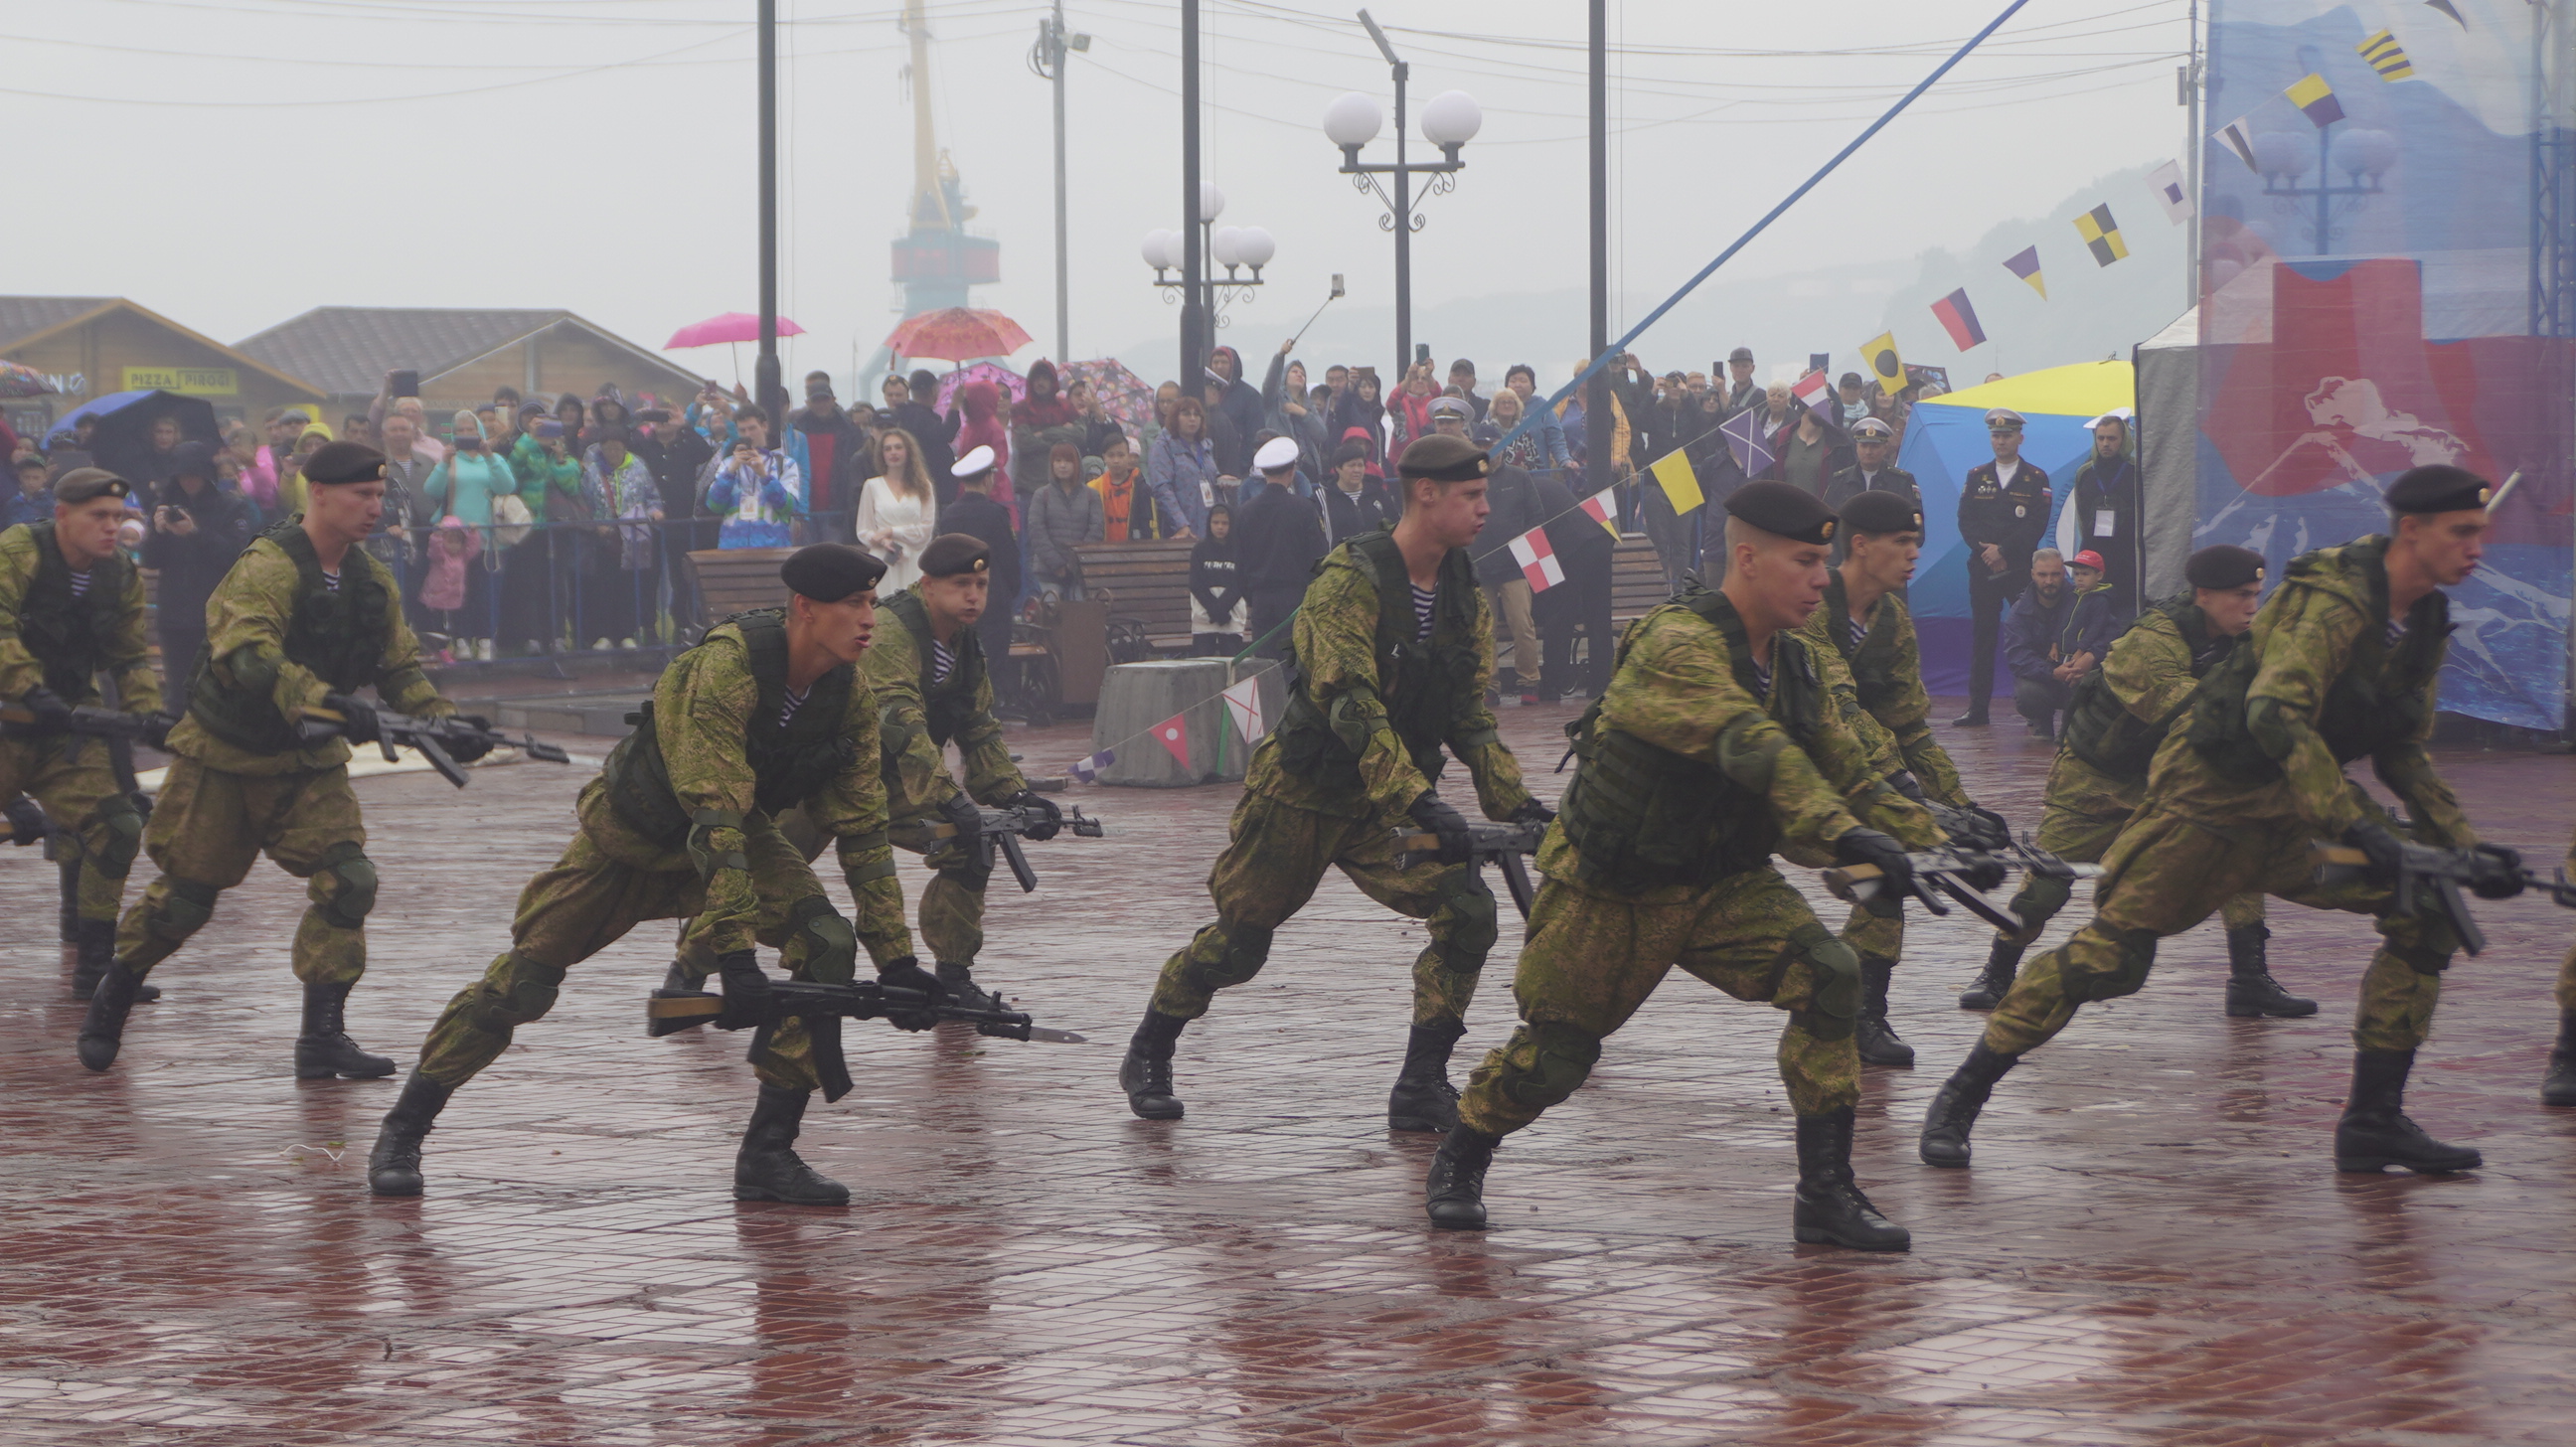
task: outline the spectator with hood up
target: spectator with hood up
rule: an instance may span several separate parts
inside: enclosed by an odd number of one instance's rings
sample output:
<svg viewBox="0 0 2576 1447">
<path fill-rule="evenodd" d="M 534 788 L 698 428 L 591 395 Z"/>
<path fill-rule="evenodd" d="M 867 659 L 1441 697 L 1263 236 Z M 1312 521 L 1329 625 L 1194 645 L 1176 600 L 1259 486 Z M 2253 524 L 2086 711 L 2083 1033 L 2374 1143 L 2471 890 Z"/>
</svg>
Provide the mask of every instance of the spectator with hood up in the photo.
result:
<svg viewBox="0 0 2576 1447">
<path fill-rule="evenodd" d="M 213 449 L 201 442 L 182 442 L 173 449 L 169 478 L 156 489 L 142 563 L 158 572 L 156 610 L 165 686 L 174 692 L 188 681 L 206 640 L 205 607 L 216 586 L 252 541 L 251 513 L 247 502 L 219 486 Z"/>
<path fill-rule="evenodd" d="M 1084 421 L 1061 393 L 1058 372 L 1051 362 L 1041 357 L 1027 372 L 1027 395 L 1009 409 L 1013 445 L 1009 455 L 1015 496 L 1021 501 L 1023 518 L 1036 493 L 1049 484 L 1052 448 L 1062 443 L 1075 447 L 1078 462 L 1084 437 Z"/>
<path fill-rule="evenodd" d="M 1210 436 L 1218 441 L 1220 470 L 1226 475 L 1241 478 L 1251 475 L 1253 439 L 1266 428 L 1266 411 L 1260 390 L 1247 380 L 1239 353 L 1233 347 L 1220 345 L 1212 350 L 1207 368 L 1210 387 L 1219 394 L 1212 400 L 1229 427 L 1210 426 Z"/>
<path fill-rule="evenodd" d="M 1002 412 L 1002 393 L 994 382 L 980 379 L 958 388 L 957 401 L 962 420 L 956 429 L 954 443 L 961 460 L 979 447 L 989 449 L 995 461 L 995 473 L 989 485 L 989 496 L 1006 510 L 1016 527 L 1017 515 L 1010 480 L 1011 439 Z"/>
</svg>

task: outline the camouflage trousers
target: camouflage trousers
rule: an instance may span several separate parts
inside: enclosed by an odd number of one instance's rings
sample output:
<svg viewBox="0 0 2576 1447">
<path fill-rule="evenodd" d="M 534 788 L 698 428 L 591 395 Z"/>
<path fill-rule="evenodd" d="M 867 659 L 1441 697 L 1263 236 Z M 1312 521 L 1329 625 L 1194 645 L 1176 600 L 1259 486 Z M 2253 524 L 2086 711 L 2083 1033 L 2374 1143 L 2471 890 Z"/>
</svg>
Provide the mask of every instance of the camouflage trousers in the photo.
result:
<svg viewBox="0 0 2576 1447">
<path fill-rule="evenodd" d="M 2249 819 L 2219 826 L 2198 822 L 2170 810 L 2149 806 L 2122 831 L 2104 858 L 2095 918 L 2063 945 L 2026 965 L 2010 991 L 1991 1013 L 1983 1039 L 1988 1048 L 2007 1055 L 2025 1054 L 2063 1030 L 2080 1004 L 2132 995 L 2146 983 L 2160 939 L 2195 927 L 2231 898 L 2255 890 L 2305 905 L 2375 915 L 2382 940 L 2363 976 L 2352 1039 L 2358 1050 L 2413 1050 L 2427 1038 L 2444 971 L 2459 946 L 2447 922 L 2435 915 L 2393 913 L 2393 891 L 2369 885 L 2318 886 L 2309 852 L 2312 834 L 2294 821 Z"/>
<path fill-rule="evenodd" d="M 1401 914 L 1427 922 L 1429 941 L 1414 963 L 1414 1024 L 1462 1020 L 1499 929 L 1496 901 L 1474 868 L 1425 862 L 1399 869 L 1393 831 L 1410 821 L 1386 810 L 1355 819 L 1297 807 L 1258 792 L 1246 792 L 1231 819 L 1231 841 L 1210 872 L 1209 887 L 1219 917 L 1165 963 L 1152 998 L 1153 1011 L 1189 1020 L 1204 1015 L 1216 990 L 1249 982 L 1263 968 L 1275 930 L 1306 904 L 1328 869 L 1336 866 L 1369 897 Z"/>
<path fill-rule="evenodd" d="M 1763 1002 L 1789 1014 L 1776 1059 L 1796 1115 L 1822 1116 L 1858 1101 L 1859 1062 L 1852 1034 L 1862 995 L 1858 964 L 1849 947 L 1826 930 L 1800 895 L 1771 866 L 1732 875 L 1675 902 L 1645 904 L 1550 877 L 1537 892 L 1513 986 L 1522 1022 L 1506 1044 L 1485 1056 L 1460 1099 L 1460 1119 L 1475 1129 L 1500 1136 L 1525 1126 L 1578 1089 L 1598 1059 L 1604 1039 L 1625 1024 L 1675 965 L 1739 1000 Z"/>
<path fill-rule="evenodd" d="M 924 858 L 936 873 L 924 891 L 919 910 L 919 930 L 935 961 L 970 967 L 982 949 L 984 896 L 992 869 L 989 859 L 979 868 L 971 851 L 935 847 Z M 787 843 L 810 865 L 834 841 L 814 823 L 801 804 L 774 817 Z M 684 925 L 675 957 L 682 972 L 700 981 L 716 969 L 715 953 L 692 926 Z"/>
<path fill-rule="evenodd" d="M 0 800 L 23 792 L 41 806 L 52 828 L 47 857 L 79 867 L 76 904 L 79 919 L 115 922 L 121 909 L 126 881 L 145 834 L 145 819 L 130 797 L 116 787 L 105 740 L 56 737 L 41 739 L 0 739 Z"/>
<path fill-rule="evenodd" d="M 2100 862 L 2134 814 L 2136 790 L 2116 794 L 2108 781 L 2063 752 L 2049 780 L 2049 792 L 2035 844 L 2072 862 Z M 2025 925 L 2018 935 L 1998 935 L 2024 947 L 2037 942 L 2054 916 L 2071 900 L 2073 881 L 2028 874 L 2008 907 Z M 2252 890 L 2227 896 L 2219 908 L 2226 927 L 2231 930 L 2265 923 L 2264 893 Z"/>
<path fill-rule="evenodd" d="M 120 922 L 117 958 L 138 975 L 147 974 L 210 919 L 219 893 L 240 883 L 262 852 L 293 877 L 306 879 L 309 902 L 292 943 L 293 974 L 305 984 L 352 984 L 362 977 L 367 959 L 363 924 L 377 897 L 378 875 L 366 852 L 362 815 L 344 766 L 272 775 L 247 775 L 214 770 L 188 757 L 173 758 L 144 836 L 144 849 L 160 872 Z"/>
<path fill-rule="evenodd" d="M 552 1008 L 568 969 L 605 949 L 645 920 L 696 917 L 704 904 L 705 885 L 685 853 L 652 851 L 631 836 L 614 841 L 614 855 L 585 831 L 575 837 L 557 864 L 533 877 L 521 892 L 512 929 L 512 947 L 494 959 L 481 978 L 451 998 L 423 1045 L 418 1073 L 452 1089 L 472 1078 L 510 1045 L 517 1027 L 543 1017 Z M 765 816 L 753 815 L 743 826 L 759 909 L 755 933 L 761 944 L 781 949 L 782 962 L 797 979 L 809 978 L 810 937 L 798 932 L 798 904 L 825 894 L 802 855 Z M 805 1030 L 793 1021 L 772 1033 L 768 1050 L 753 1065 L 762 1082 L 800 1091 L 818 1088 Z"/>
</svg>

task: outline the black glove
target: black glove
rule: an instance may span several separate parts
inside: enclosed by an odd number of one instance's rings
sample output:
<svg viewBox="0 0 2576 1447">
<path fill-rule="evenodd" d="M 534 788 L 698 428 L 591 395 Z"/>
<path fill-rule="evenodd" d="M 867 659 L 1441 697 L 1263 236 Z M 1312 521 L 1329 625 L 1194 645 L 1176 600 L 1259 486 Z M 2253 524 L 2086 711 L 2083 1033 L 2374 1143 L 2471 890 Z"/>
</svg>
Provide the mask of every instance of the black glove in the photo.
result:
<svg viewBox="0 0 2576 1447">
<path fill-rule="evenodd" d="M 2344 843 L 2361 850 L 2369 861 L 2362 872 L 2369 883 L 2394 887 L 2402 873 L 2405 841 L 2384 824 L 2374 821 L 2365 821 L 2351 827 L 2344 836 Z"/>
<path fill-rule="evenodd" d="M 955 833 L 950 843 L 961 852 L 972 850 L 981 832 L 981 809 L 971 797 L 960 791 L 937 806 L 937 811 L 944 820 L 954 826 Z"/>
<path fill-rule="evenodd" d="M 1532 798 L 1514 810 L 1507 821 L 1517 825 L 1537 824 L 1544 825 L 1553 823 L 1558 816 L 1556 810 L 1542 801 Z"/>
<path fill-rule="evenodd" d="M 769 994 L 769 978 L 760 966 L 755 951 L 745 950 L 726 953 L 718 958 L 718 968 L 723 984 L 723 1009 L 716 1022 L 719 1028 L 729 1030 L 756 1027 L 762 1022 Z"/>
<path fill-rule="evenodd" d="M 1025 831 L 1025 837 L 1032 841 L 1042 842 L 1057 836 L 1062 824 L 1062 811 L 1052 800 L 1033 790 L 1024 790 L 1012 796 L 1008 802 L 1010 807 L 1042 816 L 1042 821 L 1029 824 Z"/>
<path fill-rule="evenodd" d="M 343 718 L 342 737 L 353 744 L 374 743 L 381 741 L 381 732 L 375 710 L 372 706 L 346 694 L 331 691 L 323 698 L 323 706 L 341 714 Z"/>
<path fill-rule="evenodd" d="M 74 720 L 72 706 L 53 690 L 41 684 L 29 690 L 22 696 L 21 703 L 32 714 L 37 725 L 52 728 L 68 729 Z"/>
<path fill-rule="evenodd" d="M 1443 864 L 1467 863 L 1472 857 L 1472 838 L 1467 821 L 1455 808 L 1443 801 L 1434 793 L 1426 791 L 1408 808 L 1408 816 L 1425 830 L 1438 836 L 1440 844 L 1437 860 Z"/>
<path fill-rule="evenodd" d="M 453 760 L 460 764 L 471 764 L 485 757 L 494 745 L 486 738 L 456 738 L 442 741 L 442 745 Z M 481 715 L 455 715 L 456 721 L 488 732 L 492 726 L 489 720 Z"/>
<path fill-rule="evenodd" d="M 5 818 L 11 829 L 10 842 L 21 847 L 40 842 L 49 832 L 47 820 L 40 806 L 30 798 L 22 795 L 0 806 L 0 816 Z"/>
<path fill-rule="evenodd" d="M 2478 877 L 2471 885 L 2472 892 L 2479 898 L 2494 900 L 2513 898 L 2524 890 L 2520 852 L 2506 846 L 2481 842 L 2472 851 L 2478 867 Z"/>
<path fill-rule="evenodd" d="M 949 1000 L 948 992 L 935 976 L 921 967 L 915 956 L 904 956 L 888 961 L 878 969 L 879 982 L 887 987 L 919 992 L 924 995 L 933 1007 Z M 939 1021 L 934 1008 L 888 1009 L 886 1016 L 890 1023 L 903 1030 L 918 1031 L 929 1029 Z"/>
<path fill-rule="evenodd" d="M 2007 871 L 2002 861 L 1986 854 L 1978 853 L 1966 869 L 1957 872 L 1952 877 L 1969 888 L 1982 892 L 1993 890 L 2005 882 Z"/>
<path fill-rule="evenodd" d="M 2009 823 L 1997 812 L 1973 804 L 1968 807 L 1968 812 L 1985 822 L 1984 836 L 1986 841 L 1982 847 L 1994 850 L 2008 849 L 2014 841 Z"/>
<path fill-rule="evenodd" d="M 179 720 L 177 716 L 165 711 L 155 711 L 142 716 L 142 730 L 139 740 L 151 748 L 167 753 L 168 749 L 168 737 L 171 730 Z"/>
<path fill-rule="evenodd" d="M 1908 769 L 1900 769 L 1887 776 L 1886 783 L 1902 796 L 1920 805 L 1928 805 L 1930 801 L 1915 775 Z"/>
<path fill-rule="evenodd" d="M 1838 837 L 1835 846 L 1836 859 L 1842 864 L 1863 864 L 1877 867 L 1885 879 L 1881 897 L 1894 898 L 1912 893 L 1914 873 L 1904 845 L 1889 835 L 1866 828 L 1855 828 Z"/>
</svg>

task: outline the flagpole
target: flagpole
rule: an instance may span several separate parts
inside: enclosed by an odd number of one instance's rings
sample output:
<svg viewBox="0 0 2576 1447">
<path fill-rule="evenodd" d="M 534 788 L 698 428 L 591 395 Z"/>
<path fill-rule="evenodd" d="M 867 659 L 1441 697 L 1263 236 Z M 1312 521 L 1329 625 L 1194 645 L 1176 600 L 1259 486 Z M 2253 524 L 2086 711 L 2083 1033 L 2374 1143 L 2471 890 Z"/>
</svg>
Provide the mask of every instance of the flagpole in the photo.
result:
<svg viewBox="0 0 2576 1447">
<path fill-rule="evenodd" d="M 2198 0 L 2190 0 L 2187 15 L 2188 60 L 2183 75 L 2187 111 L 2186 184 L 2192 210 L 2186 241 L 2186 306 L 2196 306 L 2199 300 L 2200 230 L 2200 194 L 2202 77 L 2198 27 Z"/>
</svg>

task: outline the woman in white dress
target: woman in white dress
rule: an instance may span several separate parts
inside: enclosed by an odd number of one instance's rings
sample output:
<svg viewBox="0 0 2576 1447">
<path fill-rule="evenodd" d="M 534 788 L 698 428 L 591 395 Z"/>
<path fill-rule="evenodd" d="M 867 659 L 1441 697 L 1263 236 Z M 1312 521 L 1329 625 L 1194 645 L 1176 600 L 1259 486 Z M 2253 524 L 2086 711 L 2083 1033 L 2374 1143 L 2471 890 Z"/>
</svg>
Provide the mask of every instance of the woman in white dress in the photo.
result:
<svg viewBox="0 0 2576 1447">
<path fill-rule="evenodd" d="M 918 443 L 908 431 L 898 428 L 881 433 L 878 440 L 879 475 L 865 482 L 854 525 L 857 542 L 889 566 L 878 587 L 880 597 L 910 586 L 920 577 L 918 557 L 936 533 L 936 501 Z"/>
</svg>

